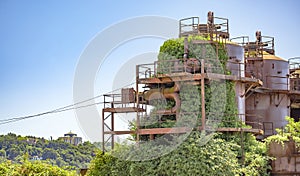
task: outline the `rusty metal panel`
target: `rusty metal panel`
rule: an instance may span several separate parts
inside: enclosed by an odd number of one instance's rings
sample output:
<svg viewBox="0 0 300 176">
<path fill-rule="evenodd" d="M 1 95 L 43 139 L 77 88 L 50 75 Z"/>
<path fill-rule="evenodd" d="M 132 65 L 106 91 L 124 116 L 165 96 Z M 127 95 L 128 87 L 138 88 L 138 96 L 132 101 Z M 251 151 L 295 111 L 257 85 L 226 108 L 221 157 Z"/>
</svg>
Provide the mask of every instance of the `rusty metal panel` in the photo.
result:
<svg viewBox="0 0 300 176">
<path fill-rule="evenodd" d="M 298 152 L 297 154 L 297 148 L 294 141 L 291 140 L 289 141 L 284 142 L 284 145 L 275 142 L 271 142 L 268 148 L 268 151 L 269 155 L 276 158 L 275 160 L 272 160 L 272 170 L 271 174 L 274 175 L 299 175 L 300 173 L 299 166 L 300 156 Z"/>
<path fill-rule="evenodd" d="M 122 103 L 134 103 L 135 101 L 135 92 L 133 88 L 123 88 L 121 91 L 122 97 L 121 99 Z"/>
<path fill-rule="evenodd" d="M 262 123 L 272 123 L 273 125 L 273 133 L 275 133 L 275 129 L 277 128 L 281 128 L 287 124 L 285 117 L 290 115 L 290 111 L 289 107 L 290 101 L 287 95 L 286 94 L 274 93 L 271 94 L 267 93 L 256 93 L 246 99 L 246 122 L 254 122 L 258 120 L 257 119 L 259 116 L 261 124 Z M 270 128 L 265 130 L 270 131 Z M 248 124 L 251 125 L 250 123 Z"/>
<path fill-rule="evenodd" d="M 239 77 L 243 77 L 245 76 L 244 59 L 244 49 L 242 46 L 234 44 L 226 44 L 227 56 L 228 54 L 229 59 L 227 63 L 227 69 L 229 69 L 230 70 L 232 75 L 241 76 Z"/>
<path fill-rule="evenodd" d="M 234 44 L 228 43 L 226 45 L 227 54 L 230 59 L 233 59 L 237 61 L 238 62 L 242 62 L 243 64 L 244 60 L 244 48 L 242 46 Z"/>
<path fill-rule="evenodd" d="M 290 90 L 293 90 L 300 91 L 300 78 L 290 78 Z"/>
<path fill-rule="evenodd" d="M 256 78 L 262 80 L 263 80 L 264 77 L 263 72 L 263 63 L 261 59 L 257 58 L 254 58 L 250 60 L 248 59 L 245 66 L 245 73 L 246 77 L 251 77 Z"/>
</svg>

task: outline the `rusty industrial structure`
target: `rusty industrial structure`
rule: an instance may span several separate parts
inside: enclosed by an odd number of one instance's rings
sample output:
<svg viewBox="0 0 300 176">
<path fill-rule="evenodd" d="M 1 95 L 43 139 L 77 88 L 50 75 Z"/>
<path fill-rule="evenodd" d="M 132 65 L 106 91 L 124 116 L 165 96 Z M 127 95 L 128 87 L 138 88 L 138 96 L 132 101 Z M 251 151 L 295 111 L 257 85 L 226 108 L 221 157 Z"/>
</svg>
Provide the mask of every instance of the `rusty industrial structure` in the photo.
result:
<svg viewBox="0 0 300 176">
<path fill-rule="evenodd" d="M 184 47 L 184 54 L 181 59 L 158 61 L 148 64 L 136 65 L 136 84 L 135 88 L 123 88 L 119 94 L 108 94 L 104 95 L 104 108 L 102 109 L 103 151 L 114 148 L 115 136 L 127 134 L 132 134 L 136 136 L 137 143 L 142 136 L 146 136 L 151 140 L 155 139 L 156 135 L 185 133 L 191 130 L 187 127 L 157 128 L 143 128 L 143 119 L 149 116 L 150 98 L 155 99 L 159 96 L 166 99 L 171 99 L 175 101 L 174 106 L 170 109 L 157 110 L 161 118 L 165 115 L 173 115 L 174 121 L 178 120 L 180 111 L 181 101 L 179 94 L 181 90 L 180 84 L 196 84 L 200 86 L 201 108 L 199 111 L 201 115 L 201 125 L 192 129 L 195 130 L 206 130 L 210 128 L 205 125 L 207 120 L 205 109 L 205 85 L 210 80 L 216 79 L 234 82 L 236 95 L 235 97 L 238 114 L 235 114 L 238 120 L 252 127 L 253 128 L 231 127 L 218 127 L 215 131 L 226 132 L 241 132 L 252 133 L 256 135 L 258 139 L 262 139 L 275 133 L 275 128 L 282 128 L 286 125 L 285 116 L 292 116 L 297 122 L 300 117 L 300 58 L 294 58 L 287 60 L 275 56 L 274 41 L 274 37 L 263 36 L 259 30 L 255 34 L 256 40 L 251 42 L 248 36 L 231 38 L 230 39 L 228 19 L 214 16 L 213 12 L 208 12 L 207 23 L 201 24 L 199 17 L 192 17 L 179 20 L 179 37 L 185 38 Z M 189 58 L 189 44 L 186 37 L 193 36 L 206 36 L 210 40 L 193 40 L 192 43 L 200 45 L 210 44 L 216 47 L 216 59 L 218 59 L 218 47 L 222 46 L 227 51 L 228 59 L 226 66 L 230 73 L 229 75 L 224 73 L 216 72 L 206 60 L 202 58 Z M 136 129 L 132 130 L 116 130 L 115 125 L 116 113 L 134 113 L 136 117 Z M 162 71 L 160 65 L 165 63 L 169 66 Z"/>
<path fill-rule="evenodd" d="M 293 175 L 298 176 L 300 173 L 300 153 L 294 140 L 290 139 L 288 140 L 290 141 L 285 141 L 283 145 L 275 142 L 271 142 L 269 146 L 269 148 L 268 155 L 275 158 L 271 163 L 272 169 L 272 175 Z"/>
</svg>

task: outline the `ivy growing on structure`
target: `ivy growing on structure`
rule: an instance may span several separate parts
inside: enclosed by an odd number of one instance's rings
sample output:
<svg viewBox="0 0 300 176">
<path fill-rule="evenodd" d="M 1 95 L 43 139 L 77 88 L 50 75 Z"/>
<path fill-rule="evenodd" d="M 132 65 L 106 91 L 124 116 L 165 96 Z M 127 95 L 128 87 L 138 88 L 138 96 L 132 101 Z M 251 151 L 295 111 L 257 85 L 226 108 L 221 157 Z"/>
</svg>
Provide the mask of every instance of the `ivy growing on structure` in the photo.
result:
<svg viewBox="0 0 300 176">
<path fill-rule="evenodd" d="M 221 127 L 234 127 L 242 123 L 237 123 L 237 106 L 235 96 L 234 83 L 229 81 L 221 80 L 209 80 L 209 84 L 205 84 L 205 103 L 206 117 L 208 125 L 218 124 Z M 210 43 L 207 38 L 200 36 L 192 36 L 188 38 L 189 58 L 196 58 L 200 64 L 200 59 L 204 59 L 206 68 L 205 72 L 209 73 L 230 74 L 229 70 L 227 70 L 226 65 L 228 58 L 226 51 L 223 45 L 219 43 Z M 181 103 L 179 120 L 176 126 L 191 124 L 191 122 L 195 122 L 195 117 L 197 118 L 195 126 L 201 125 L 201 96 L 200 86 L 198 85 L 187 84 L 182 82 L 181 85 L 180 95 Z M 176 39 L 171 39 L 164 42 L 160 49 L 158 57 L 158 74 L 166 74 L 171 72 L 174 65 L 175 60 L 178 67 L 183 67 L 184 45 L 184 38 L 180 38 Z M 144 126 L 144 128 L 161 127 L 170 127 L 174 126 L 173 116 L 168 117 L 164 116 L 165 121 Z M 166 102 L 160 104 L 158 101 L 153 104 L 153 113 L 157 109 L 162 109 L 164 108 L 169 109 L 175 104 L 173 99 L 167 99 Z M 159 116 L 150 115 L 152 120 L 157 119 L 161 120 Z M 196 41 L 203 41 L 201 42 Z"/>
<path fill-rule="evenodd" d="M 174 175 L 269 175 L 268 171 L 270 168 L 269 161 L 271 158 L 267 156 L 266 148 L 265 144 L 256 140 L 254 135 L 250 134 L 245 134 L 215 133 L 205 145 L 201 144 L 206 135 L 198 131 L 192 131 L 185 139 L 184 136 L 168 135 L 171 138 L 184 141 L 170 152 L 167 146 L 173 143 L 166 138 L 158 138 L 150 143 L 145 143 L 139 147 L 127 145 L 121 145 L 116 149 L 110 153 L 104 153 L 100 152 L 92 163 L 89 175 L 159 175 L 163 176 Z M 158 116 L 155 112 L 162 109 L 170 110 L 175 104 L 174 100 L 170 99 L 157 99 L 150 102 L 153 108 L 149 116 L 142 119 L 142 124 L 141 128 L 156 128 L 188 126 L 192 124 L 195 126 L 201 126 L 201 92 L 199 84 L 187 84 L 182 82 L 180 85 L 180 97 L 181 103 L 179 116 L 176 123 L 174 115 L 170 115 Z M 237 105 L 235 99 L 235 85 L 232 81 L 218 80 L 209 80 L 209 84 L 205 84 L 205 106 L 207 125 L 222 127 L 240 127 L 245 125 L 237 120 Z M 201 45 L 193 44 L 193 40 L 202 40 L 206 42 L 207 38 L 197 36 L 188 38 L 190 53 L 189 58 L 205 59 L 205 62 L 211 66 L 211 70 L 205 70 L 209 72 L 223 74 L 231 74 L 226 68 L 226 63 L 228 57 L 222 44 L 212 45 Z M 159 74 L 167 74 L 173 65 L 165 61 L 172 60 L 179 61 L 176 65 L 183 66 L 184 42 L 184 38 L 167 40 L 160 48 L 158 70 Z M 160 157 L 154 157 L 148 160 L 138 160 L 137 156 L 140 158 L 150 158 L 156 155 L 153 153 L 160 153 L 165 154 Z M 139 138 L 143 141 L 150 140 L 146 135 Z M 135 129 L 135 124 L 131 122 L 131 128 Z M 170 85 L 162 88 L 169 88 L 174 85 Z M 216 57 L 218 52 L 219 59 Z"/>
</svg>

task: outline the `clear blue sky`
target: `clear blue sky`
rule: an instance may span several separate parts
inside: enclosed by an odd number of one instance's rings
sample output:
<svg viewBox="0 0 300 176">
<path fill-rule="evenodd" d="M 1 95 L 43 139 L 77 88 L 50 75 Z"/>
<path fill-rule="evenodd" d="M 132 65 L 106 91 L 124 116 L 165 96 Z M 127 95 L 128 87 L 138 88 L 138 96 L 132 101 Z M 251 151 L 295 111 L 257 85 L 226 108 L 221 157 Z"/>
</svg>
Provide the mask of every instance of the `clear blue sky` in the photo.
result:
<svg viewBox="0 0 300 176">
<path fill-rule="evenodd" d="M 249 35 L 254 38 L 255 30 L 261 30 L 264 35 L 275 36 L 275 47 L 277 55 L 286 59 L 300 55 L 299 45 L 300 37 L 299 31 L 300 27 L 300 1 L 294 0 L 250 0 L 230 0 L 226 1 L 212 0 L 177 1 L 172 0 L 160 1 L 135 1 L 131 0 L 125 1 L 89 1 L 67 0 L 42 1 L 34 0 L 21 1 L 13 0 L 0 0 L 0 7 L 0 102 L 0 119 L 35 114 L 73 103 L 73 84 L 74 74 L 80 55 L 91 39 L 98 33 L 111 25 L 126 19 L 139 16 L 151 15 L 162 16 L 178 19 L 193 16 L 198 16 L 205 21 L 207 12 L 211 10 L 217 16 L 229 18 L 231 36 Z M 11 132 L 23 135 L 33 135 L 47 138 L 51 136 L 55 138 L 62 135 L 70 130 L 77 133 L 81 136 L 83 135 L 77 122 L 73 111 L 44 116 L 0 126 L 0 134 Z M 95 84 L 95 95 L 103 93 L 111 83 L 101 78 L 100 74 Z M 150 41 L 145 50 L 138 49 L 130 51 L 130 55 L 138 54 L 142 51 L 150 51 L 158 49 L 162 41 Z M 126 55 L 127 48 L 119 51 L 119 55 Z M 107 65 L 106 70 L 114 70 Z"/>
</svg>

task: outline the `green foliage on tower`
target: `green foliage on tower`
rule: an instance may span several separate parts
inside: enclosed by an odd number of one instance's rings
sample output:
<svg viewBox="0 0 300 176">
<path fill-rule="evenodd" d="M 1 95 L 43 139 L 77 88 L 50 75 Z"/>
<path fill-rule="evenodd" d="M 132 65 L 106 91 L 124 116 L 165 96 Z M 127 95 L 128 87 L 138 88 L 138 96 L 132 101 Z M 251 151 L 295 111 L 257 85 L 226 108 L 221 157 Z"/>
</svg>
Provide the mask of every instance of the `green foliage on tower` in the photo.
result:
<svg viewBox="0 0 300 176">
<path fill-rule="evenodd" d="M 114 150 L 107 153 L 99 152 L 96 157 L 92 162 L 88 175 L 96 176 L 101 175 L 125 176 L 154 175 L 164 176 L 181 175 L 258 175 L 267 175 L 270 168 L 269 161 L 271 158 L 267 156 L 265 143 L 256 140 L 254 135 L 243 133 L 230 134 L 232 133 L 212 133 L 210 128 L 225 127 L 241 127 L 245 125 L 240 122 L 237 116 L 237 105 L 235 99 L 235 85 L 233 82 L 221 80 L 209 80 L 209 84 L 205 84 L 205 98 L 206 126 L 208 126 L 206 131 L 193 131 L 189 134 L 177 135 L 168 134 L 164 136 L 157 134 L 155 140 L 150 142 L 147 135 L 140 136 L 140 140 L 139 145 L 119 145 Z M 176 120 L 174 115 L 164 115 L 158 116 L 155 112 L 162 109 L 169 110 L 175 105 L 174 99 L 156 99 L 151 102 L 153 108 L 149 116 L 145 117 L 141 117 L 141 128 L 188 127 L 196 127 L 201 126 L 201 90 L 199 85 L 191 80 L 192 84 L 188 84 L 183 82 L 179 82 L 180 90 L 179 94 L 181 102 L 178 116 Z M 194 40 L 201 40 L 205 43 L 208 39 L 200 36 L 188 37 L 189 49 L 189 57 L 198 59 L 199 61 L 204 58 L 206 65 L 211 68 L 205 70 L 206 73 L 227 74 L 231 74 L 226 68 L 227 54 L 222 44 L 195 44 Z M 179 67 L 184 65 L 184 38 L 167 40 L 161 47 L 159 55 L 157 68 L 158 74 L 165 75 L 173 71 L 174 63 Z M 160 85 L 159 89 L 172 88 L 173 84 L 167 85 Z M 136 129 L 136 122 L 131 122 L 130 129 Z"/>
</svg>

